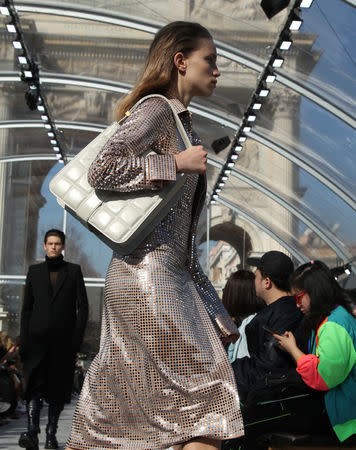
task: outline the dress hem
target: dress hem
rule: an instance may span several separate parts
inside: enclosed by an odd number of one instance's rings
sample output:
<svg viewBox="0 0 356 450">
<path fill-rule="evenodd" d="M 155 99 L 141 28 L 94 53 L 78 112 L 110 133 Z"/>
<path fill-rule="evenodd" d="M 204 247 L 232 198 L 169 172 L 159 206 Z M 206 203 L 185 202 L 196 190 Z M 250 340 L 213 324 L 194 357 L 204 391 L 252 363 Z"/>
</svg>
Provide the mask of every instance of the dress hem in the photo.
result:
<svg viewBox="0 0 356 450">
<path fill-rule="evenodd" d="M 158 446 L 150 447 L 145 447 L 145 450 L 164 450 L 168 449 L 173 446 L 177 445 L 181 445 L 189 442 L 195 439 L 202 438 L 210 438 L 215 440 L 222 441 L 234 439 L 237 439 L 244 436 L 245 434 L 243 431 L 242 433 L 232 436 L 221 438 L 215 436 L 207 435 L 199 435 L 188 437 L 186 439 L 165 444 L 164 443 L 165 447 L 156 447 Z M 68 443 L 67 442 L 66 446 L 73 450 L 86 450 L 96 448 L 88 445 L 80 446 L 74 446 Z M 109 449 L 113 447 L 105 447 L 101 446 L 97 449 L 104 450 L 105 448 Z M 137 448 L 143 450 L 140 446 Z M 136 447 L 132 447 L 133 450 Z M 77 445 L 79 444 L 74 444 Z M 118 448 L 120 447 L 115 447 Z"/>
</svg>

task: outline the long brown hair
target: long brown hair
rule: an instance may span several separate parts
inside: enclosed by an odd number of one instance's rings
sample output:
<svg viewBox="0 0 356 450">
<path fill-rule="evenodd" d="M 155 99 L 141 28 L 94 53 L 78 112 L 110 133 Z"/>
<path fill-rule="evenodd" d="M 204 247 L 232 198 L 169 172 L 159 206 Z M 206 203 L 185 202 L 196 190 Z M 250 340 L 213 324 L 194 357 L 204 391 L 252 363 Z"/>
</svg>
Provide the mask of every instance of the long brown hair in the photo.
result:
<svg viewBox="0 0 356 450">
<path fill-rule="evenodd" d="M 118 106 L 117 115 L 118 121 L 124 116 L 126 111 L 130 109 L 140 98 L 150 94 L 159 94 L 166 95 L 173 82 L 176 80 L 176 69 L 174 63 L 174 55 L 178 52 L 182 52 L 186 57 L 193 51 L 197 49 L 199 39 L 213 39 L 208 30 L 198 23 L 179 21 L 175 21 L 165 26 L 157 32 L 151 45 L 149 50 L 144 69 L 133 90 L 123 100 Z"/>
</svg>

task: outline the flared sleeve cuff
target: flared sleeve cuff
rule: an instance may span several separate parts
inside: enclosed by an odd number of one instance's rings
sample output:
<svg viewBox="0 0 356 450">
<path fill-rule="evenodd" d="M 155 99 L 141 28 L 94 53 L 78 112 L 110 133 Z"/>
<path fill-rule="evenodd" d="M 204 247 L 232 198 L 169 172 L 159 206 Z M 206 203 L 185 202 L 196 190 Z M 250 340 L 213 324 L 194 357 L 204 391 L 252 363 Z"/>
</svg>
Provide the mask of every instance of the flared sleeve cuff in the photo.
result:
<svg viewBox="0 0 356 450">
<path fill-rule="evenodd" d="M 148 182 L 165 181 L 176 181 L 176 165 L 174 155 L 169 154 L 163 155 L 159 155 L 147 155 L 147 166 L 146 179 Z"/>
<path fill-rule="evenodd" d="M 229 315 L 218 314 L 215 318 L 215 322 L 222 336 L 226 337 L 228 336 L 235 335 L 239 335 L 239 333 L 238 329 L 236 325 Z"/>
</svg>

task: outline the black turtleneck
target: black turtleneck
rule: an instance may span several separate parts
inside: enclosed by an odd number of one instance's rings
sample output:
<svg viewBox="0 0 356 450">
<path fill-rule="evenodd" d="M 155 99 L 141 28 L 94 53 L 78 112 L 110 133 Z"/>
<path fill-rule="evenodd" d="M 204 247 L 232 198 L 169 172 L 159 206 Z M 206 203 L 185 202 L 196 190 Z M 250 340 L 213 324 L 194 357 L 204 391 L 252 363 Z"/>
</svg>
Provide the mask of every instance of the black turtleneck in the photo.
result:
<svg viewBox="0 0 356 450">
<path fill-rule="evenodd" d="M 53 290 L 56 284 L 58 273 L 58 272 L 63 264 L 63 256 L 62 254 L 58 256 L 59 257 L 49 258 L 46 254 L 46 262 L 49 272 L 50 279 L 51 285 Z"/>
</svg>

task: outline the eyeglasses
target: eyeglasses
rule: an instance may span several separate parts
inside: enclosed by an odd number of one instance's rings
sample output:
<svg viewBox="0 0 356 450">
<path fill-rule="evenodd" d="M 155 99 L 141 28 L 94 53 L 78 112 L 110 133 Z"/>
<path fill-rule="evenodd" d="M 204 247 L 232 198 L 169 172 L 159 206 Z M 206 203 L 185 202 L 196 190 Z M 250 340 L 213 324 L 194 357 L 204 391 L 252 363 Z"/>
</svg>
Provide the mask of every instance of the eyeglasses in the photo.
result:
<svg viewBox="0 0 356 450">
<path fill-rule="evenodd" d="M 295 299 L 297 305 L 301 305 L 301 300 L 303 296 L 308 292 L 305 291 L 301 291 L 303 292 L 300 292 L 294 295 Z"/>
</svg>

